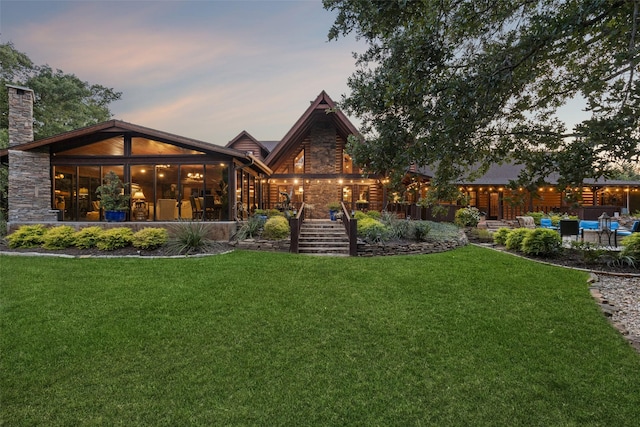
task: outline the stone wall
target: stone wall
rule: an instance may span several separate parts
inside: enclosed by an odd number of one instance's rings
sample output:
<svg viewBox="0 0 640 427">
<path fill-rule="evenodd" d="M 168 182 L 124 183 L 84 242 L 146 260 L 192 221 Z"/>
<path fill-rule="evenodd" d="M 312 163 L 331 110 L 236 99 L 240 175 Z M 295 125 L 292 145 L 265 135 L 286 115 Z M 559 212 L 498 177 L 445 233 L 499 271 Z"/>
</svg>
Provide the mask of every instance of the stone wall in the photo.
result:
<svg viewBox="0 0 640 427">
<path fill-rule="evenodd" d="M 305 160 L 307 173 L 333 175 L 339 170 L 340 165 L 336 164 L 337 154 L 337 131 L 331 120 L 327 117 L 321 117 L 314 124 L 310 132 L 309 139 L 310 137 L 309 151 Z M 314 206 L 314 218 L 321 218 L 328 217 L 328 210 L 327 205 L 331 202 L 341 200 L 341 188 L 337 182 L 330 185 L 326 183 L 316 183 L 311 181 L 305 185 L 305 200 Z"/>
<path fill-rule="evenodd" d="M 436 253 L 448 251 L 468 244 L 468 240 L 465 233 L 461 231 L 459 237 L 455 239 L 431 242 L 401 242 L 381 243 L 375 244 L 371 243 L 358 243 L 358 256 L 380 256 L 401 255 L 424 254 Z"/>
<path fill-rule="evenodd" d="M 44 221 L 53 221 L 57 219 L 57 212 L 52 210 L 51 191 L 50 156 L 47 152 L 9 150 L 9 171 L 8 200 L 9 210 L 8 219 L 9 223 L 16 221 L 21 222 Z"/>
</svg>

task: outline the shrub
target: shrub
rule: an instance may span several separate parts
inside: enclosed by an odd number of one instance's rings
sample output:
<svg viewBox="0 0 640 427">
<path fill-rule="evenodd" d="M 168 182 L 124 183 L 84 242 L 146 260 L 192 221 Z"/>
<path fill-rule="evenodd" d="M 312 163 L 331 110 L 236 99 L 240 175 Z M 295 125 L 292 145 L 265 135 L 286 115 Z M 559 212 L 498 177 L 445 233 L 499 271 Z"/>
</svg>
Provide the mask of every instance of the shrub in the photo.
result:
<svg viewBox="0 0 640 427">
<path fill-rule="evenodd" d="M 562 241 L 560 236 L 555 230 L 540 228 L 532 230 L 524 237 L 521 243 L 521 249 L 525 254 L 532 255 L 551 256 L 557 254 L 562 249 Z"/>
<path fill-rule="evenodd" d="M 215 247 L 216 243 L 208 238 L 212 228 L 212 225 L 205 222 L 197 221 L 180 221 L 170 227 L 169 233 L 170 237 L 167 243 L 167 248 L 169 253 L 177 254 L 189 254 L 206 252 Z"/>
<path fill-rule="evenodd" d="M 256 215 L 249 218 L 241 227 L 236 234 L 235 237 L 238 240 L 243 240 L 254 237 L 259 235 L 264 226 L 266 222 L 261 215 Z"/>
<path fill-rule="evenodd" d="M 533 231 L 532 229 L 522 228 L 512 229 L 508 235 L 505 243 L 507 250 L 511 250 L 522 251 L 522 242 L 531 231 Z"/>
<path fill-rule="evenodd" d="M 475 227 L 479 222 L 481 217 L 480 212 L 477 208 L 473 207 L 467 207 L 456 210 L 455 216 L 454 223 L 461 227 Z"/>
<path fill-rule="evenodd" d="M 146 227 L 134 233 L 132 243 L 134 247 L 141 249 L 155 249 L 167 243 L 168 239 L 168 231 L 163 228 Z"/>
<path fill-rule="evenodd" d="M 376 220 L 372 218 L 365 218 L 357 223 L 357 235 L 367 241 L 372 242 L 379 242 L 384 241 L 387 237 L 388 229 L 386 225 L 381 222 Z"/>
<path fill-rule="evenodd" d="M 7 236 L 9 247 L 14 248 L 24 248 L 37 247 L 43 245 L 43 237 L 46 231 L 46 227 L 41 224 L 37 224 L 33 225 L 25 225 L 21 226 L 14 232 Z"/>
<path fill-rule="evenodd" d="M 428 222 L 424 221 L 412 221 L 413 237 L 416 241 L 421 242 L 426 241 L 429 233 L 431 229 L 431 227 Z"/>
<path fill-rule="evenodd" d="M 74 243 L 77 248 L 83 249 L 87 249 L 95 247 L 100 236 L 104 230 L 98 226 L 92 226 L 81 229 L 74 234 Z"/>
<path fill-rule="evenodd" d="M 362 211 L 356 211 L 354 215 L 354 218 L 359 221 L 368 218 L 373 218 L 366 213 Z"/>
<path fill-rule="evenodd" d="M 621 245 L 623 245 L 623 248 L 620 254 L 621 256 L 634 258 L 636 261 L 640 261 L 640 233 L 633 233 L 632 235 L 624 237 L 621 241 Z"/>
<path fill-rule="evenodd" d="M 497 229 L 493 234 L 493 239 L 494 243 L 498 245 L 505 246 L 507 238 L 512 229 L 504 227 Z"/>
<path fill-rule="evenodd" d="M 47 249 L 63 249 L 74 245 L 75 239 L 74 239 L 76 230 L 72 227 L 67 225 L 63 225 L 50 228 L 46 231 L 43 237 L 43 247 Z"/>
<path fill-rule="evenodd" d="M 284 213 L 276 209 L 271 209 L 267 211 L 267 216 L 270 218 L 276 216 L 280 216 L 284 217 Z"/>
<path fill-rule="evenodd" d="M 280 216 L 276 216 L 268 219 L 265 224 L 264 229 L 262 236 L 267 239 L 274 240 L 284 239 L 289 236 L 290 232 L 290 228 L 288 220 L 284 217 Z"/>
<path fill-rule="evenodd" d="M 119 227 L 106 230 L 100 234 L 96 243 L 96 247 L 101 250 L 110 251 L 126 247 L 131 245 L 133 240 L 133 233 L 131 229 L 127 227 Z"/>
<path fill-rule="evenodd" d="M 381 213 L 378 211 L 374 210 L 370 210 L 365 214 L 369 217 L 374 219 L 379 220 L 381 219 Z"/>
</svg>

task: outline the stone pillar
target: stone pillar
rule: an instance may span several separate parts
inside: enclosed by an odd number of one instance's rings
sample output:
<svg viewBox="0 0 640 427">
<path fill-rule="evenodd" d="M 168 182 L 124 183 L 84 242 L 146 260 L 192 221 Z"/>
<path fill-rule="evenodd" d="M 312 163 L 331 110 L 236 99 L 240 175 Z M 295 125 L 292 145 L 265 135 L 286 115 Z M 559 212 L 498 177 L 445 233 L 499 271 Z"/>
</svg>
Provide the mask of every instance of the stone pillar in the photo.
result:
<svg viewBox="0 0 640 427">
<path fill-rule="evenodd" d="M 34 141 L 33 124 L 33 110 L 34 94 L 31 89 L 11 85 L 7 85 L 8 91 L 8 99 L 9 107 L 8 120 L 9 148 L 26 143 Z"/>
<path fill-rule="evenodd" d="M 33 108 L 34 94 L 31 89 L 11 85 L 7 85 L 9 106 L 8 118 L 9 126 L 9 150 L 8 154 L 9 162 L 8 185 L 8 222 L 41 222 L 54 221 L 58 218 L 56 212 L 52 210 L 52 188 L 50 168 L 50 155 L 48 149 L 43 149 L 36 151 L 26 151 L 11 149 L 24 144 L 32 142 L 34 138 L 33 127 Z"/>
<path fill-rule="evenodd" d="M 9 207 L 8 222 L 41 222 L 56 221 L 57 213 L 52 210 L 51 191 L 52 193 L 50 170 L 50 157 L 48 152 L 41 152 L 14 150 L 9 149 L 9 169 L 8 202 Z"/>
</svg>

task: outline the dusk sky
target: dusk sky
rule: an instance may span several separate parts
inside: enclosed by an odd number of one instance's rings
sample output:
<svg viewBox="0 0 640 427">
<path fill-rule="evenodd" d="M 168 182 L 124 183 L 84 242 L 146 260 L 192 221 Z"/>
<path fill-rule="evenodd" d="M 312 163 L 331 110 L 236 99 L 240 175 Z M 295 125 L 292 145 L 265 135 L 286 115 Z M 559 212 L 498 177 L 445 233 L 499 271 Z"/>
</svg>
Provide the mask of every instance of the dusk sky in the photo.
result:
<svg viewBox="0 0 640 427">
<path fill-rule="evenodd" d="M 362 52 L 366 45 L 351 36 L 330 42 L 326 38 L 336 13 L 324 10 L 321 0 L 299 0 L 225 1 L 219 0 L 149 1 L 58 1 L 0 0 L 0 36 L 2 43 L 12 42 L 16 49 L 27 54 L 37 65 L 47 64 L 91 83 L 110 87 L 122 93 L 122 99 L 110 105 L 115 118 L 160 130 L 217 144 L 224 145 L 245 130 L 260 141 L 280 140 L 323 89 L 337 102 L 349 90 L 345 82 L 355 69 L 354 51 Z M 561 117 L 571 124 L 586 117 L 581 103 L 572 103 L 561 111 Z"/>
<path fill-rule="evenodd" d="M 2 43 L 12 42 L 17 50 L 25 53 L 38 65 L 46 64 L 94 84 L 100 84 L 122 92 L 122 99 L 110 105 L 115 118 L 160 130 L 223 145 L 245 130 L 259 140 L 280 140 L 323 89 L 337 102 L 348 89 L 346 81 L 355 68 L 352 52 L 362 50 L 364 45 L 351 37 L 328 42 L 327 35 L 335 14 L 323 9 L 321 0 L 259 1 L 227 1 L 213 0 L 191 1 L 0 1 L 0 30 Z"/>
</svg>

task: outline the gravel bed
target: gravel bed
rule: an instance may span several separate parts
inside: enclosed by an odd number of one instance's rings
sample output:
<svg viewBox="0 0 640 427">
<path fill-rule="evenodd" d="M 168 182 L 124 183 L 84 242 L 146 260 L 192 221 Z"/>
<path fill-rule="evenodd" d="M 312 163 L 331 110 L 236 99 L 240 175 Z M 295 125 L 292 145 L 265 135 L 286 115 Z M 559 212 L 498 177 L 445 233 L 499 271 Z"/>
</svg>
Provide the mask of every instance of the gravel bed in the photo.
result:
<svg viewBox="0 0 640 427">
<path fill-rule="evenodd" d="M 620 329 L 623 334 L 628 335 L 632 342 L 640 343 L 640 277 L 632 277 L 608 275 L 598 275 L 598 281 L 592 285 L 599 290 L 601 297 L 601 305 L 605 313 L 611 316 L 611 321 Z"/>
</svg>

